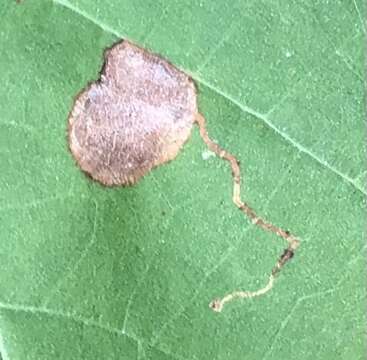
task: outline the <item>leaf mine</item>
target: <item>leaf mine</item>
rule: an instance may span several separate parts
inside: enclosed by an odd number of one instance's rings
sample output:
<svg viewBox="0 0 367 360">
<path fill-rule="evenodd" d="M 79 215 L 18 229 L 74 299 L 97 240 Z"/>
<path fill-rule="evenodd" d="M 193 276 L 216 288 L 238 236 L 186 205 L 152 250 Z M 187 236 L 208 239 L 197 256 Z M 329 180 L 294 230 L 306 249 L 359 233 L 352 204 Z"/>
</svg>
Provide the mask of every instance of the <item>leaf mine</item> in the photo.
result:
<svg viewBox="0 0 367 360">
<path fill-rule="evenodd" d="M 81 169 L 96 180 L 107 186 L 118 185 L 132 185 L 153 168 L 174 159 L 189 136 L 197 114 L 197 99 L 195 86 L 190 77 L 160 57 L 125 40 L 117 43 L 105 52 L 105 62 L 100 79 L 92 83 L 77 96 L 72 110 L 69 116 L 69 145 L 72 153 Z"/>
<path fill-rule="evenodd" d="M 240 164 L 236 157 L 211 139 L 206 129 L 206 120 L 197 110 L 197 95 L 194 83 L 190 77 L 165 60 L 127 41 L 120 41 L 106 51 L 104 64 L 100 79 L 92 83 L 77 96 L 69 118 L 69 143 L 71 151 L 82 170 L 98 181 L 107 186 L 118 185 L 132 185 L 153 168 L 174 159 L 184 143 L 189 138 L 194 122 L 199 128 L 200 134 L 210 153 L 228 162 L 232 170 L 233 184 L 232 200 L 237 207 L 253 224 L 282 238 L 288 245 L 271 270 L 267 284 L 263 287 L 253 291 L 233 291 L 221 298 L 214 299 L 208 306 L 216 312 L 221 312 L 225 304 L 235 299 L 251 298 L 263 295 L 272 289 L 275 280 L 283 267 L 293 256 L 299 245 L 299 239 L 289 232 L 260 217 L 254 209 L 241 199 L 241 181 Z"/>
</svg>

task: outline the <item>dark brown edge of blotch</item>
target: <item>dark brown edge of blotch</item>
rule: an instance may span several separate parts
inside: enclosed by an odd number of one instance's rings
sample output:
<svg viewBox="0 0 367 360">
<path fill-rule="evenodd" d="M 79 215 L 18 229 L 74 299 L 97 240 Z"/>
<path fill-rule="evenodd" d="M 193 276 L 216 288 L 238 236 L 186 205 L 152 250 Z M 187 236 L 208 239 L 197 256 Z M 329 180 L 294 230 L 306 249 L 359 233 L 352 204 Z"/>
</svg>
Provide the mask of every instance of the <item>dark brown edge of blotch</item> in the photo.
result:
<svg viewBox="0 0 367 360">
<path fill-rule="evenodd" d="M 101 68 L 98 73 L 98 78 L 88 81 L 86 86 L 79 90 L 76 95 L 73 96 L 72 106 L 68 113 L 67 121 L 66 138 L 68 145 L 68 149 L 73 159 L 75 165 L 91 180 L 99 185 L 99 186 L 112 188 L 117 187 L 126 187 L 134 185 L 139 182 L 140 178 L 136 181 L 132 183 L 124 184 L 116 184 L 108 185 L 101 182 L 92 177 L 92 175 L 87 171 L 81 168 L 78 162 L 76 157 L 73 152 L 70 145 L 70 138 L 71 126 L 70 121 L 71 115 L 77 101 L 81 94 L 88 90 L 94 83 L 100 84 L 103 75 L 105 75 L 106 65 L 107 67 L 109 51 L 115 46 L 124 42 L 128 42 L 142 50 L 143 52 L 147 52 L 153 55 L 158 57 L 166 62 L 176 69 L 185 74 L 188 78 L 189 82 L 191 82 L 194 88 L 196 96 L 198 93 L 198 87 L 192 76 L 188 74 L 182 69 L 175 65 L 164 57 L 159 54 L 141 46 L 136 44 L 128 39 L 119 39 L 111 45 L 107 47 L 103 50 L 103 62 Z M 190 135 L 182 145 L 181 148 L 184 146 L 191 136 L 191 132 Z M 166 164 L 168 164 L 177 157 L 167 161 Z M 158 166 L 153 166 L 149 172 L 155 168 Z M 142 178 L 148 175 L 149 173 L 141 177 Z M 197 110 L 198 108 L 198 100 L 197 102 Z"/>
</svg>

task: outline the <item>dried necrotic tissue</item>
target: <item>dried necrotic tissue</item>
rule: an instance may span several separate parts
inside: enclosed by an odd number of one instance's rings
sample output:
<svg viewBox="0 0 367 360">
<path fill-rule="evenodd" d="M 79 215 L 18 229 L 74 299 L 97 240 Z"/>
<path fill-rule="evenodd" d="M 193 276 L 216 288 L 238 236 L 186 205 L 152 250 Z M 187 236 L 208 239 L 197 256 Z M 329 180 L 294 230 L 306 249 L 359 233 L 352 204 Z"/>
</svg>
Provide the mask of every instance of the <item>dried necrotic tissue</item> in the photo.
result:
<svg viewBox="0 0 367 360">
<path fill-rule="evenodd" d="M 80 167 L 94 179 L 105 185 L 132 185 L 153 168 L 175 158 L 183 144 L 188 139 L 197 114 L 196 88 L 191 78 L 163 59 L 127 41 L 122 41 L 106 51 L 104 68 L 99 81 L 94 82 L 78 95 L 69 118 L 69 136 L 70 148 Z"/>
<path fill-rule="evenodd" d="M 299 244 L 299 240 L 288 231 L 276 226 L 262 218 L 245 202 L 240 199 L 240 167 L 236 157 L 212 140 L 207 133 L 205 118 L 198 112 L 196 88 L 191 78 L 164 59 L 128 41 L 120 41 L 105 52 L 105 60 L 100 79 L 90 84 L 78 94 L 69 116 L 68 131 L 70 149 L 80 168 L 94 179 L 107 186 L 120 185 L 132 185 L 154 168 L 175 158 L 183 145 L 190 135 L 194 122 L 198 125 L 201 137 L 211 152 L 230 163 L 233 179 L 233 202 L 255 225 L 280 237 L 289 244 L 277 261 L 270 273 L 266 285 L 258 290 L 250 291 L 235 291 L 210 302 L 210 308 L 219 313 L 225 304 L 237 298 L 249 298 L 265 294 L 272 288 L 276 277 L 286 262 L 292 258 Z"/>
</svg>

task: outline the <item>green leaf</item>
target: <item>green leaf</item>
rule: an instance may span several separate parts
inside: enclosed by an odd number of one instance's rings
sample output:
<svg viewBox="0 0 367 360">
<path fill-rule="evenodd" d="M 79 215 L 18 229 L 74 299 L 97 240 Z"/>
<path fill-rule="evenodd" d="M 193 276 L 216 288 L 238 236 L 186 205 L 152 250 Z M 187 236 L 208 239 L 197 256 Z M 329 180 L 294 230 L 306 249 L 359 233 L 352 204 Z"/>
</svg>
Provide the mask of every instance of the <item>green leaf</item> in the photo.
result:
<svg viewBox="0 0 367 360">
<path fill-rule="evenodd" d="M 0 350 L 3 360 L 27 359 L 364 359 L 365 305 L 366 298 L 364 260 L 365 175 L 363 85 L 363 40 L 365 33 L 362 0 L 265 1 L 94 0 L 38 0 L 0 1 L 0 28 L 2 83 L 0 89 L 0 230 Z M 66 135 L 67 118 L 76 93 L 97 76 L 102 64 L 103 49 L 124 37 L 165 57 L 191 75 L 198 85 L 200 110 L 206 118 L 210 135 L 240 159 L 244 176 L 242 197 L 266 219 L 295 233 L 303 241 L 293 261 L 285 266 L 273 290 L 262 297 L 230 303 L 219 315 L 209 309 L 208 302 L 235 289 L 253 290 L 265 285 L 269 272 L 285 245 L 279 238 L 252 225 L 231 202 L 232 180 L 228 164 L 214 157 L 204 160 L 205 147 L 196 129 L 176 160 L 153 171 L 134 187 L 106 189 L 82 175 L 68 150 Z"/>
</svg>

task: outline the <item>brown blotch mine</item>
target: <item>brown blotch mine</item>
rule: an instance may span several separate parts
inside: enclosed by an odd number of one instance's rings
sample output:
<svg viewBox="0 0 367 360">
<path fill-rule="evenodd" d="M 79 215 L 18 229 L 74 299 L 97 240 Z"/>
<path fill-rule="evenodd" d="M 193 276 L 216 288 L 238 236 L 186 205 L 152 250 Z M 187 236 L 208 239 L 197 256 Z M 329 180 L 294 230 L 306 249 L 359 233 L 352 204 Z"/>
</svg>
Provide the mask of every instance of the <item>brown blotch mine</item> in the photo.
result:
<svg viewBox="0 0 367 360">
<path fill-rule="evenodd" d="M 98 181 L 107 186 L 118 185 L 132 185 L 153 168 L 175 158 L 185 141 L 189 138 L 194 122 L 198 125 L 202 139 L 209 149 L 222 159 L 228 162 L 232 170 L 233 186 L 232 200 L 237 207 L 257 226 L 278 236 L 287 242 L 288 246 L 276 262 L 269 275 L 268 281 L 264 287 L 254 291 L 235 291 L 212 301 L 209 305 L 213 311 L 220 312 L 225 304 L 237 298 L 251 298 L 263 295 L 272 289 L 275 280 L 283 266 L 292 258 L 299 245 L 299 240 L 288 231 L 274 225 L 261 217 L 245 202 L 241 199 L 241 181 L 240 164 L 236 157 L 211 139 L 206 131 L 206 119 L 198 113 L 196 88 L 191 78 L 164 59 L 125 40 L 117 43 L 105 52 L 105 62 L 102 69 L 100 79 L 92 83 L 78 95 L 69 116 L 69 143 L 71 151 L 82 170 Z"/>
<path fill-rule="evenodd" d="M 69 117 L 69 143 L 71 151 L 80 167 L 94 179 L 107 186 L 118 185 L 132 185 L 153 168 L 175 158 L 183 144 L 188 138 L 197 115 L 197 99 L 195 86 L 191 78 L 165 60 L 125 40 L 117 43 L 105 53 L 105 63 L 99 80 L 91 84 L 78 95 Z"/>
</svg>

